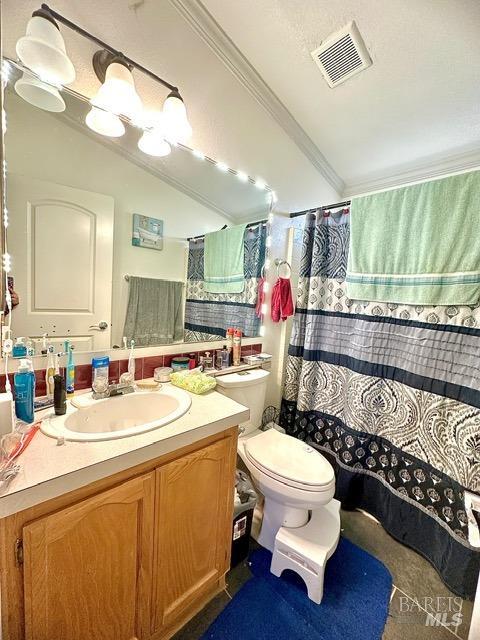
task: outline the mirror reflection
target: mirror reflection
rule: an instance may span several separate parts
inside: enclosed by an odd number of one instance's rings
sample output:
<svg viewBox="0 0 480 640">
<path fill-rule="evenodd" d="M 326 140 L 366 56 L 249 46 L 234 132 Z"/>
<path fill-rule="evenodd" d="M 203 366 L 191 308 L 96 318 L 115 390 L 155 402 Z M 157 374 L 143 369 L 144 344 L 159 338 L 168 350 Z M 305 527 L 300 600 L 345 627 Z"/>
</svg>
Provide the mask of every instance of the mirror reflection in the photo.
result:
<svg viewBox="0 0 480 640">
<path fill-rule="evenodd" d="M 239 328 L 246 337 L 258 336 L 261 311 L 258 302 L 258 289 L 265 260 L 266 224 L 270 201 L 269 188 L 181 145 L 169 145 L 168 156 L 138 128 L 122 121 L 125 134 L 118 138 L 98 133 L 99 119 L 92 124 L 91 104 L 76 93 L 55 90 L 65 104 L 64 112 L 47 111 L 29 103 L 24 84 L 27 71 L 11 63 L 11 79 L 5 91 L 6 120 L 5 153 L 8 166 L 6 188 L 10 222 L 8 233 L 9 252 L 14 258 L 10 288 L 15 305 L 12 311 L 13 339 L 21 338 L 40 354 L 44 335 L 49 344 L 69 339 L 77 351 L 101 350 L 127 345 L 148 346 L 223 339 L 229 327 Z"/>
</svg>

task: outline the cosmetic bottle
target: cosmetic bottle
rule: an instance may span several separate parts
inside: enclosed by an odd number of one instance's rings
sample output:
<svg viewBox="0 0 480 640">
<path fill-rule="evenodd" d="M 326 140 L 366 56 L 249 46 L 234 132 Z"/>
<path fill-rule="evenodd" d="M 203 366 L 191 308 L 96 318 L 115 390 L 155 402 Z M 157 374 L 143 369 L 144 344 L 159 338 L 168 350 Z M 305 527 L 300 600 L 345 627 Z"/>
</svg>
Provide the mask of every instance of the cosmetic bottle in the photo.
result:
<svg viewBox="0 0 480 640">
<path fill-rule="evenodd" d="M 35 356 L 35 347 L 34 342 L 30 339 L 28 339 L 26 344 L 27 352 L 27 357 L 29 358 Z"/>
<path fill-rule="evenodd" d="M 229 366 L 233 364 L 233 347 L 234 333 L 234 329 L 235 328 L 232 327 L 228 328 L 226 334 L 227 348 L 229 355 Z"/>
<path fill-rule="evenodd" d="M 35 375 L 33 371 L 32 364 L 28 359 L 21 359 L 18 369 L 14 376 L 15 412 L 18 419 L 28 423 L 34 423 Z"/>
<path fill-rule="evenodd" d="M 95 398 L 108 397 L 109 375 L 109 356 L 104 356 L 102 357 L 97 357 L 92 359 L 92 387 Z"/>
<path fill-rule="evenodd" d="M 27 354 L 27 348 L 24 342 L 25 338 L 21 337 L 18 337 L 13 347 L 12 353 L 12 357 L 17 358 L 24 358 Z"/>
<path fill-rule="evenodd" d="M 221 353 L 222 360 L 222 364 L 221 368 L 224 369 L 228 368 L 230 365 L 230 355 L 228 350 L 227 345 L 224 345 L 222 350 Z"/>
<path fill-rule="evenodd" d="M 234 333 L 233 346 L 233 366 L 239 366 L 241 361 L 241 339 L 242 333 L 240 329 L 236 329 Z"/>
</svg>

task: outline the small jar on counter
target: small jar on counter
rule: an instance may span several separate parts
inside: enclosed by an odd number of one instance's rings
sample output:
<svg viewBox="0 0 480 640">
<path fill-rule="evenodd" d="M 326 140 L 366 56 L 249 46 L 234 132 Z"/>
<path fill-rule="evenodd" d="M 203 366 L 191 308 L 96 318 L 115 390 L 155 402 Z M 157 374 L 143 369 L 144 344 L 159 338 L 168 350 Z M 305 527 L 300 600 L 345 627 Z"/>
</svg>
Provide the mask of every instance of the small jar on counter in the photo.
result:
<svg viewBox="0 0 480 640">
<path fill-rule="evenodd" d="M 173 358 L 172 359 L 171 364 L 171 368 L 175 371 L 188 370 L 189 368 L 190 358 L 185 356 L 178 356 Z"/>
</svg>

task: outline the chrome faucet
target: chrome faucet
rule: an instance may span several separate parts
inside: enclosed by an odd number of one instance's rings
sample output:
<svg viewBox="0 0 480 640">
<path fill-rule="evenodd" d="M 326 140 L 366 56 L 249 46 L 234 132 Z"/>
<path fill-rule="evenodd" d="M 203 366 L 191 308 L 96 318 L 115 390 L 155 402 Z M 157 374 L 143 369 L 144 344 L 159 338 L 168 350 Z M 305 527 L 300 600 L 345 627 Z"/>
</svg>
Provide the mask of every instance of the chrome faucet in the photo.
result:
<svg viewBox="0 0 480 640">
<path fill-rule="evenodd" d="M 135 391 L 133 385 L 122 383 L 113 383 L 108 385 L 104 390 L 99 391 L 94 389 L 92 394 L 94 399 L 103 399 L 111 397 L 126 395 Z"/>
<path fill-rule="evenodd" d="M 108 396 L 111 397 L 133 393 L 135 390 L 133 385 L 124 383 L 113 383 L 108 386 Z"/>
</svg>

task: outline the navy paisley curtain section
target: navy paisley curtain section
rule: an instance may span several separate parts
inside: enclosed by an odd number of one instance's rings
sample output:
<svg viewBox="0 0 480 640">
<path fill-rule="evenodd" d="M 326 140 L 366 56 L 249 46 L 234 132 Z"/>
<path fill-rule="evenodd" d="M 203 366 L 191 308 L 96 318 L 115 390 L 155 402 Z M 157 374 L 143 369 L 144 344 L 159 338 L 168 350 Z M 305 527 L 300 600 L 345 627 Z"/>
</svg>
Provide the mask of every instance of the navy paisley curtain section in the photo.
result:
<svg viewBox="0 0 480 640">
<path fill-rule="evenodd" d="M 240 328 L 245 337 L 258 337 L 261 322 L 255 313 L 258 291 L 258 285 L 265 259 L 266 249 L 266 224 L 260 223 L 253 227 L 247 227 L 244 240 L 244 262 L 245 288 L 243 292 L 238 294 L 225 293 L 217 294 L 206 292 L 204 286 L 204 239 L 190 240 L 189 247 L 185 318 L 185 342 L 193 342 L 225 339 L 226 330 L 230 327 Z"/>
<path fill-rule="evenodd" d="M 346 213 L 335 218 L 311 215 L 306 218 L 296 311 L 290 344 L 280 422 L 289 434 L 308 442 L 328 457 L 336 469 L 338 498 L 346 509 L 363 508 L 379 519 L 389 533 L 421 554 L 431 562 L 449 588 L 462 597 L 474 597 L 480 562 L 480 551 L 469 543 L 464 490 L 480 493 L 480 307 L 417 307 L 396 304 L 354 301 L 346 296 L 345 278 L 349 243 L 349 219 Z"/>
</svg>

